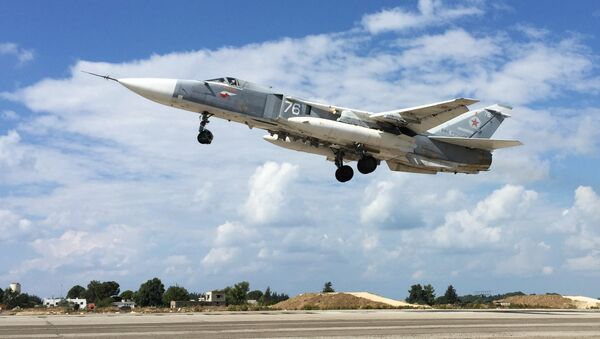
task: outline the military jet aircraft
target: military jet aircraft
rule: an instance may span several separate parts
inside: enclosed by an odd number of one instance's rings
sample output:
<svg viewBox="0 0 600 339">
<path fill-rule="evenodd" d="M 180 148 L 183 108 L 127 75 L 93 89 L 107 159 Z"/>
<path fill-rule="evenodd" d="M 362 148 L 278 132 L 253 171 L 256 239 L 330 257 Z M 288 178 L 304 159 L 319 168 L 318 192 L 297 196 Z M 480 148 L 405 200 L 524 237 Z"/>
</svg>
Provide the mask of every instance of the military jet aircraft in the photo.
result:
<svg viewBox="0 0 600 339">
<path fill-rule="evenodd" d="M 466 106 L 479 102 L 473 99 L 461 98 L 419 106 L 383 112 L 372 112 L 324 104 L 298 98 L 246 81 L 232 77 L 217 78 L 202 81 L 152 78 L 115 78 L 87 72 L 93 75 L 117 82 L 134 92 L 155 102 L 200 114 L 200 123 L 197 141 L 202 144 L 211 144 L 214 135 L 205 127 L 212 116 L 266 130 L 265 140 L 279 147 L 323 156 L 336 164 L 335 178 L 341 182 L 346 182 L 353 178 L 353 168 L 344 163 L 357 161 L 357 170 L 364 174 L 372 173 L 383 160 L 392 171 L 434 174 L 438 172 L 465 173 L 473 174 L 489 170 L 492 160 L 492 150 L 521 145 L 520 141 L 491 139 L 494 132 L 508 115 L 511 107 L 496 104 L 485 108 L 470 111 Z"/>
</svg>

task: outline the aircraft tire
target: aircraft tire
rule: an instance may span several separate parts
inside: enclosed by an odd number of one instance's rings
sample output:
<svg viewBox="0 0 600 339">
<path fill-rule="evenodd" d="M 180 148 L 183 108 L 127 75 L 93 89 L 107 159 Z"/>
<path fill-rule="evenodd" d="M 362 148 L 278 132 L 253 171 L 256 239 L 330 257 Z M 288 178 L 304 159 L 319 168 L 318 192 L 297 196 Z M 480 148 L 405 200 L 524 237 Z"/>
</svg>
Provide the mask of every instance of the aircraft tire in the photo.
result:
<svg viewBox="0 0 600 339">
<path fill-rule="evenodd" d="M 210 131 L 205 129 L 199 133 L 197 137 L 197 141 L 201 144 L 209 144 L 211 143 L 213 139 L 213 135 Z"/>
<path fill-rule="evenodd" d="M 374 172 L 377 167 L 377 161 L 374 157 L 370 156 L 366 156 L 364 157 L 358 161 L 357 166 L 358 171 L 363 174 L 368 174 Z"/>
<path fill-rule="evenodd" d="M 340 182 L 346 182 L 352 179 L 353 175 L 353 168 L 347 165 L 344 165 L 342 166 L 336 170 L 335 175 L 336 179 Z"/>
</svg>

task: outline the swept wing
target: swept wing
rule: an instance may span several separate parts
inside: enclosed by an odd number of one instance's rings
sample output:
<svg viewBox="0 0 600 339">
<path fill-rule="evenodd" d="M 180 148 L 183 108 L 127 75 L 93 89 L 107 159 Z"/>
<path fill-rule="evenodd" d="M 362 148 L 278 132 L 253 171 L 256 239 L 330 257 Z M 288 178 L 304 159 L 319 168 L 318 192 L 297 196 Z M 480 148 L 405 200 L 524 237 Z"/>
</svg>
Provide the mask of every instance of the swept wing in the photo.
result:
<svg viewBox="0 0 600 339">
<path fill-rule="evenodd" d="M 478 100 L 463 98 L 459 98 L 451 100 L 445 101 L 432 104 L 397 110 L 371 114 L 370 118 L 376 121 L 387 123 L 398 126 L 405 126 L 417 133 L 423 133 L 430 129 L 469 111 L 467 106 L 478 102 Z"/>
</svg>

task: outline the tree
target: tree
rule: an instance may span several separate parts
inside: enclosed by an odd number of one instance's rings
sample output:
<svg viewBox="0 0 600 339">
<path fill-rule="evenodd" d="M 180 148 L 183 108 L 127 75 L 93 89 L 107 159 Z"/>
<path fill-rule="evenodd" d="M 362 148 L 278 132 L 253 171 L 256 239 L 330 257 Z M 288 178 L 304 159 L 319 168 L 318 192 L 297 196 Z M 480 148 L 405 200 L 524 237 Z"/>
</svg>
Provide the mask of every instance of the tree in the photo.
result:
<svg viewBox="0 0 600 339">
<path fill-rule="evenodd" d="M 278 294 L 277 292 L 273 292 L 271 300 L 272 300 L 272 304 L 275 304 L 282 301 L 289 299 L 289 296 L 286 294 L 282 293 Z"/>
<path fill-rule="evenodd" d="M 414 304 L 418 303 L 422 303 L 424 299 L 424 294 L 422 286 L 419 284 L 415 284 L 417 285 L 412 285 L 409 291 L 409 295 L 406 299 L 405 298 L 406 302 Z"/>
<path fill-rule="evenodd" d="M 13 308 L 17 306 L 15 301 L 18 295 L 19 294 L 15 292 L 8 288 L 4 290 L 3 297 L 3 301 L 5 305 L 9 308 Z"/>
<path fill-rule="evenodd" d="M 443 297 L 445 301 L 445 303 L 450 304 L 456 304 L 458 301 L 458 296 L 455 289 L 452 285 L 449 285 Z"/>
<path fill-rule="evenodd" d="M 86 298 L 89 303 L 96 303 L 102 300 L 104 300 L 114 295 L 118 295 L 120 291 L 119 284 L 114 281 L 110 281 L 102 282 L 94 280 L 88 284 L 86 294 Z"/>
<path fill-rule="evenodd" d="M 184 288 L 176 285 L 174 286 L 170 286 L 166 291 L 164 294 L 163 298 L 163 302 L 165 305 L 169 305 L 171 301 L 185 301 L 189 300 L 189 294 L 187 290 Z"/>
<path fill-rule="evenodd" d="M 4 299 L 4 290 L 0 289 L 0 303 L 3 303 Z"/>
<path fill-rule="evenodd" d="M 431 284 L 429 284 L 423 287 L 424 296 L 424 300 L 422 301 L 426 304 L 431 305 L 433 305 L 435 300 L 435 290 Z"/>
<path fill-rule="evenodd" d="M 69 290 L 67 294 L 67 298 L 71 299 L 78 298 L 85 298 L 86 294 L 86 289 L 83 287 L 79 285 L 75 285 Z"/>
<path fill-rule="evenodd" d="M 265 291 L 259 300 L 259 303 L 263 305 L 271 305 L 272 303 L 272 294 L 270 288 L 271 287 L 267 287 Z"/>
<path fill-rule="evenodd" d="M 121 293 L 120 296 L 122 300 L 133 300 L 134 298 L 134 292 L 130 290 L 126 290 Z"/>
<path fill-rule="evenodd" d="M 249 289 L 249 282 L 243 281 L 236 284 L 232 287 L 228 287 L 224 290 L 226 297 L 226 301 L 228 304 L 239 305 L 247 303 L 247 296 Z"/>
<path fill-rule="evenodd" d="M 270 287 L 267 287 L 267 288 L 259 300 L 260 305 L 266 305 L 266 306 L 275 304 L 281 301 L 289 299 L 288 295 L 283 293 L 279 294 L 276 292 L 271 292 Z"/>
<path fill-rule="evenodd" d="M 419 284 L 415 284 L 417 285 L 412 285 L 409 291 L 409 296 L 405 300 L 410 303 L 423 304 L 433 305 L 435 301 L 435 291 L 432 285 L 428 284 L 429 285 L 422 286 Z"/>
<path fill-rule="evenodd" d="M 263 292 L 259 290 L 254 290 L 249 292 L 248 291 L 247 298 L 249 300 L 254 300 L 259 301 L 263 295 Z"/>
<path fill-rule="evenodd" d="M 11 309 L 15 307 L 28 308 L 33 307 L 42 303 L 42 300 L 38 297 L 34 295 L 30 295 L 26 293 L 20 293 L 14 292 L 7 288 L 4 292 L 4 303 L 7 307 L 7 308 Z"/>
<path fill-rule="evenodd" d="M 332 283 L 329 281 L 325 283 L 322 292 L 325 293 L 330 293 L 335 292 L 335 291 L 332 286 Z"/>
<path fill-rule="evenodd" d="M 189 298 L 190 300 L 194 300 L 198 301 L 201 296 L 202 298 L 202 293 L 194 292 L 190 292 L 189 294 Z"/>
<path fill-rule="evenodd" d="M 165 290 L 161 280 L 156 277 L 140 285 L 140 287 L 137 293 L 137 301 L 140 306 L 158 306 L 162 305 L 163 297 Z"/>
</svg>

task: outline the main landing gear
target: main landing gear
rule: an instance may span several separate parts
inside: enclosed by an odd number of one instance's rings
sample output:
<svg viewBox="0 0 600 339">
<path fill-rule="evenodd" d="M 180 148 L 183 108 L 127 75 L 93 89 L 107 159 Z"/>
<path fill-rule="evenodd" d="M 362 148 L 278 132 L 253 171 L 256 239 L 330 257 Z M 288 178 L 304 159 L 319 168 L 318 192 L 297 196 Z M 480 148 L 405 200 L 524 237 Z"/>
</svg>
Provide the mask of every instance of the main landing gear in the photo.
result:
<svg viewBox="0 0 600 339">
<path fill-rule="evenodd" d="M 376 169 L 378 165 L 377 161 L 374 157 L 367 155 L 361 158 L 357 163 L 357 170 L 363 174 L 367 174 L 371 173 Z"/>
<path fill-rule="evenodd" d="M 352 167 L 343 164 L 343 151 L 339 150 L 333 152 L 335 152 L 335 165 L 338 167 L 335 173 L 335 175 L 336 179 L 340 182 L 346 182 L 352 179 L 354 173 Z"/>
<path fill-rule="evenodd" d="M 203 112 L 200 117 L 200 121 L 199 132 L 197 139 L 200 144 L 209 144 L 211 143 L 213 139 L 213 135 L 211 131 L 205 128 L 205 127 L 209 122 L 209 118 L 213 115 L 207 112 Z"/>
<path fill-rule="evenodd" d="M 343 164 L 344 151 L 337 149 L 332 149 L 335 155 L 335 164 L 337 167 L 335 174 L 336 179 L 340 182 L 346 182 L 352 179 L 354 173 L 352 167 Z M 362 157 L 358 160 L 357 165 L 358 171 L 363 174 L 367 174 L 371 173 L 376 169 L 378 165 L 378 161 L 373 156 L 369 155 L 363 150 L 362 145 L 357 145 L 357 153 Z"/>
</svg>

